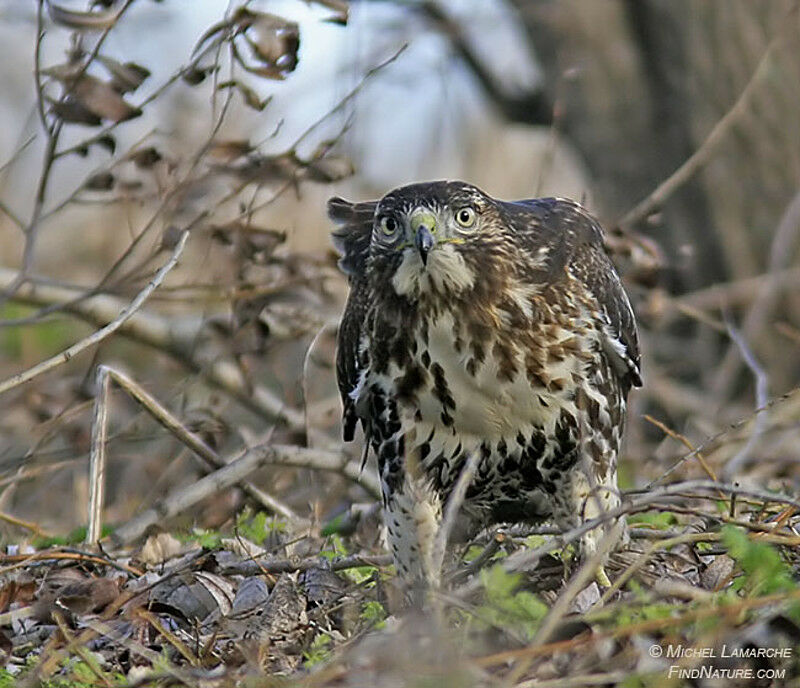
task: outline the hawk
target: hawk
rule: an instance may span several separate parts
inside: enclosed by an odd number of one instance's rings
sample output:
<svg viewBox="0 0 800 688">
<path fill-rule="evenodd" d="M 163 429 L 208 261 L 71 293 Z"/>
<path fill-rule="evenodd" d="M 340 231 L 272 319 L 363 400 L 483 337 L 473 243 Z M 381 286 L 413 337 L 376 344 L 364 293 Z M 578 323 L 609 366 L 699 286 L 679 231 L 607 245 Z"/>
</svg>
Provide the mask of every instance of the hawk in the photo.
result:
<svg viewBox="0 0 800 688">
<path fill-rule="evenodd" d="M 573 200 L 546 198 L 508 202 L 494 199 L 472 185 L 454 180 L 407 185 L 392 191 L 378 201 L 353 203 L 334 197 L 328 203 L 329 217 L 340 226 L 333 234 L 334 245 L 341 254 L 340 267 L 349 277 L 350 291 L 338 334 L 336 372 L 343 405 L 344 440 L 351 441 L 359 421 L 379 466 L 388 543 L 399 573 L 411 584 L 439 585 L 440 567 L 433 550 L 445 503 L 470 455 L 480 455 L 458 516 L 476 530 L 492 523 L 552 521 L 567 529 L 619 505 L 616 469 L 629 389 L 641 385 L 638 337 L 633 311 L 615 268 L 604 249 L 603 231 L 597 220 Z M 595 553 L 601 533 L 595 528 L 580 541 L 583 557 Z"/>
</svg>

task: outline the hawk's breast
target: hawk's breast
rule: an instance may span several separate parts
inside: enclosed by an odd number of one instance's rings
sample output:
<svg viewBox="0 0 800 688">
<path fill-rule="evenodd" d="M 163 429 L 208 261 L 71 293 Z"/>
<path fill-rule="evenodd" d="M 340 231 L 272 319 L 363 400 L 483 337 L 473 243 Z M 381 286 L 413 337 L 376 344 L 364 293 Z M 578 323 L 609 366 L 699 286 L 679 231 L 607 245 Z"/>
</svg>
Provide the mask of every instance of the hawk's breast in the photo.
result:
<svg viewBox="0 0 800 688">
<path fill-rule="evenodd" d="M 577 356 L 565 356 L 548 360 L 547 346 L 529 347 L 505 334 L 501 327 L 480 339 L 470 332 L 469 324 L 460 321 L 452 312 L 444 312 L 434 319 L 424 322 L 415 334 L 416 362 L 425 372 L 422 384 L 416 393 L 401 405 L 401 415 L 408 417 L 409 424 L 420 423 L 438 430 L 446 430 L 462 439 L 472 436 L 491 441 L 541 428 L 547 434 L 551 434 L 564 407 L 574 414 L 574 380 L 583 374 L 583 364 Z M 548 333 L 550 339 L 565 340 L 572 335 L 551 326 Z"/>
</svg>

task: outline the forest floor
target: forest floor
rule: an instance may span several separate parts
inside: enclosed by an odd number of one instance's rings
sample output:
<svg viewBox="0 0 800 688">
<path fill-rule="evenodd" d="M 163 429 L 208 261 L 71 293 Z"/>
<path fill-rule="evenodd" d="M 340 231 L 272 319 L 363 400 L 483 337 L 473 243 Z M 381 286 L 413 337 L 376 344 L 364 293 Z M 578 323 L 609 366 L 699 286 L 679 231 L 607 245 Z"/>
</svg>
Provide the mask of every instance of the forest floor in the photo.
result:
<svg viewBox="0 0 800 688">
<path fill-rule="evenodd" d="M 44 541 L 1 555 L 0 686 L 338 686 L 536 686 L 795 685 L 800 643 L 800 537 L 794 527 L 799 509 L 777 496 L 774 502 L 745 491 L 734 496 L 709 488 L 711 481 L 686 481 L 641 504 L 631 496 L 630 542 L 613 554 L 606 566 L 612 587 L 599 587 L 589 567 L 575 565 L 570 534 L 553 536 L 551 529 L 493 531 L 459 549 L 444 590 L 431 594 L 425 610 L 404 608 L 389 559 L 380 546 L 378 509 L 363 506 L 325 525 L 286 521 L 247 509 L 228 527 L 176 536 L 155 527 L 136 549 L 90 551 L 75 543 Z"/>
</svg>

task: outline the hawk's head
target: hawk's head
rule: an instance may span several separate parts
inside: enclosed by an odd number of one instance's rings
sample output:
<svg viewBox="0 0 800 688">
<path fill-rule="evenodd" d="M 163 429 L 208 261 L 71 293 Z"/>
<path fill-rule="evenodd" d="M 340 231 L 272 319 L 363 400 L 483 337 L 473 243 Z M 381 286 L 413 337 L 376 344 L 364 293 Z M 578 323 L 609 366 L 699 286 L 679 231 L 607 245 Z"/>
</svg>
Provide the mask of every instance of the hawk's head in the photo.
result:
<svg viewBox="0 0 800 688">
<path fill-rule="evenodd" d="M 459 293 L 470 288 L 481 278 L 479 264 L 502 247 L 503 232 L 496 203 L 476 187 L 462 182 L 430 182 L 401 187 L 390 192 L 375 205 L 369 254 L 373 274 L 384 283 L 388 283 L 397 294 L 413 299 L 428 293 Z"/>
</svg>

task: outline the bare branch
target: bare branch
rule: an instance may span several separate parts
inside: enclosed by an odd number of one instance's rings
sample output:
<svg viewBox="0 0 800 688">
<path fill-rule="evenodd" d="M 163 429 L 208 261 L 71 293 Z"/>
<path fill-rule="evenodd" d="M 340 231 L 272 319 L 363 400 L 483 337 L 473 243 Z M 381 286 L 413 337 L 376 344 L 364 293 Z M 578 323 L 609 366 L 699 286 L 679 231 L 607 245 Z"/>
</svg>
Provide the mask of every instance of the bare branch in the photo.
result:
<svg viewBox="0 0 800 688">
<path fill-rule="evenodd" d="M 114 547 L 132 542 L 142 535 L 149 526 L 164 521 L 190 508 L 210 495 L 220 492 L 245 479 L 261 468 L 268 465 L 280 465 L 336 472 L 359 484 L 376 497 L 380 492 L 375 479 L 360 475 L 359 465 L 341 454 L 286 445 L 262 445 L 248 449 L 236 458 L 226 461 L 226 465 L 192 484 L 176 491 L 116 530 L 109 538 Z"/>
<path fill-rule="evenodd" d="M 120 325 L 119 333 L 153 347 L 168 354 L 188 369 L 199 374 L 207 382 L 225 391 L 255 414 L 270 420 L 278 420 L 294 431 L 302 433 L 305 427 L 303 413 L 291 407 L 269 390 L 246 379 L 240 368 L 232 361 L 215 359 L 209 362 L 200 361 L 195 350 L 196 338 L 202 326 L 202 319 L 196 316 L 181 318 L 169 318 L 145 311 L 133 314 Z M 30 279 L 15 295 L 15 300 L 38 305 L 62 304 L 66 311 L 97 326 L 103 326 L 113 321 L 124 307 L 124 301 L 108 295 L 99 295 L 83 299 L 86 292 L 80 289 L 55 286 Z M 0 285 L 11 282 L 15 277 L 15 272 L 0 267 Z"/>
<path fill-rule="evenodd" d="M 481 452 L 473 451 L 464 464 L 457 480 L 446 502 L 444 515 L 435 539 L 433 551 L 433 569 L 440 575 L 444 560 L 445 550 L 458 514 L 481 458 Z"/>
<path fill-rule="evenodd" d="M 755 377 L 756 383 L 756 408 L 760 408 L 768 402 L 768 379 L 765 371 L 754 355 L 742 334 L 735 329 L 732 324 L 728 323 L 728 331 L 731 338 L 739 348 L 743 359 Z M 734 457 L 728 461 L 723 470 L 723 476 L 728 479 L 735 475 L 744 464 L 752 458 L 751 454 L 766 427 L 767 417 L 763 414 L 758 414 L 755 419 L 754 428 L 746 443 Z"/>
<path fill-rule="evenodd" d="M 0 383 L 0 395 L 68 361 L 85 350 L 105 339 L 119 329 L 144 303 L 151 294 L 161 283 L 169 272 L 175 265 L 184 248 L 188 238 L 188 231 L 183 231 L 173 250 L 170 258 L 159 270 L 155 276 L 130 304 L 120 311 L 118 316 L 104 327 L 60 353 Z"/>
<path fill-rule="evenodd" d="M 195 433 L 191 432 L 174 416 L 139 385 L 123 373 L 102 365 L 97 370 L 98 386 L 92 430 L 92 441 L 90 459 L 90 485 L 93 495 L 97 478 L 96 473 L 103 472 L 102 468 L 93 469 L 95 465 L 105 466 L 104 452 L 107 430 L 98 428 L 96 424 L 101 423 L 106 427 L 108 420 L 108 384 L 111 379 L 115 382 L 147 411 L 152 417 L 185 445 L 209 467 L 218 469 L 226 465 L 224 460 Z M 266 509 L 283 517 L 296 521 L 302 520 L 289 506 L 247 481 L 242 481 L 239 485 L 247 494 Z M 87 534 L 87 543 L 92 544 L 97 541 L 97 537 L 91 538 L 90 534 L 100 535 L 99 527 L 92 529 L 93 516 L 99 523 L 100 515 L 100 506 L 96 506 L 90 498 L 90 524 Z"/>
</svg>

